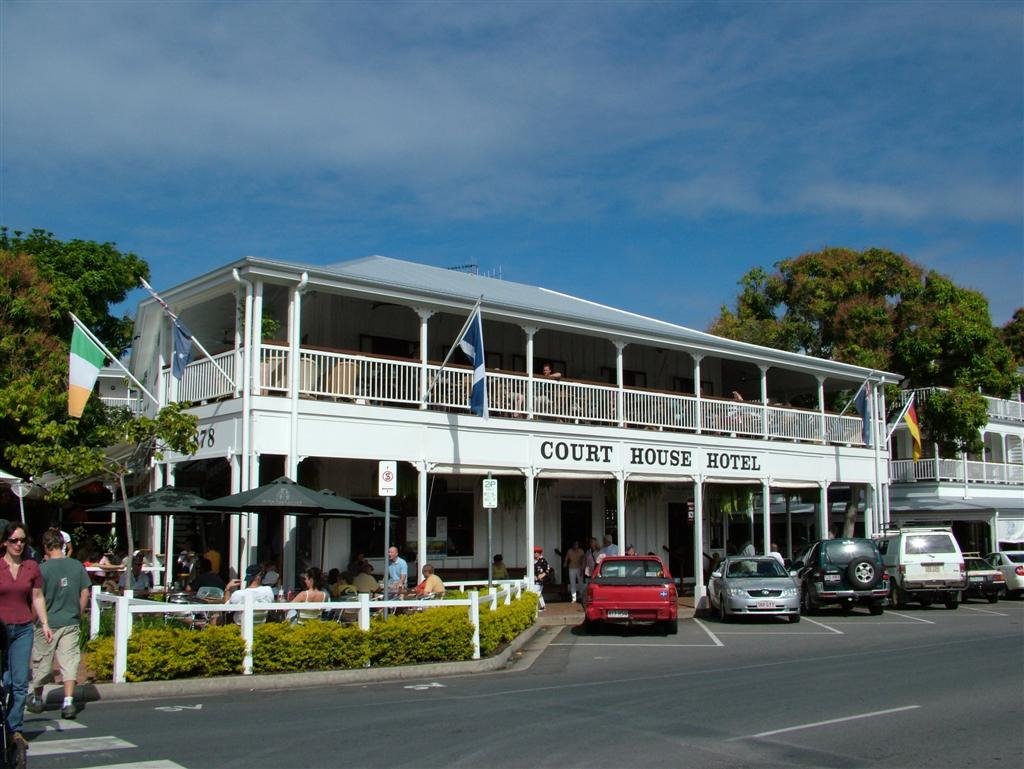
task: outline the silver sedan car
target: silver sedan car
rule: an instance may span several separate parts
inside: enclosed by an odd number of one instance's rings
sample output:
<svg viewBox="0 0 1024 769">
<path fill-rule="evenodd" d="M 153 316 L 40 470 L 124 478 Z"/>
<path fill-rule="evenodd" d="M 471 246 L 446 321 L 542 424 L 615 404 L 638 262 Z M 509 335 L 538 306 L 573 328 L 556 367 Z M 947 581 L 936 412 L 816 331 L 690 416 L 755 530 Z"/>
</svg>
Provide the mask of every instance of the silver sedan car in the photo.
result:
<svg viewBox="0 0 1024 769">
<path fill-rule="evenodd" d="M 735 615 L 772 615 L 785 616 L 793 623 L 800 621 L 799 587 L 780 562 L 772 556 L 730 556 L 725 559 L 711 575 L 708 587 L 708 598 L 710 607 L 724 623 Z"/>
</svg>

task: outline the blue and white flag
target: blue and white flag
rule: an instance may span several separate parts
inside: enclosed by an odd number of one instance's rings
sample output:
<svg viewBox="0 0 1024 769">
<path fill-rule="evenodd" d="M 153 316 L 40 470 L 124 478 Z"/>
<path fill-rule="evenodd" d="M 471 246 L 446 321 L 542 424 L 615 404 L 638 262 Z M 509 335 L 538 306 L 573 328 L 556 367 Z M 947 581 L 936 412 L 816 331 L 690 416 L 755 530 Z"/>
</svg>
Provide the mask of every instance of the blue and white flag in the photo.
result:
<svg viewBox="0 0 1024 769">
<path fill-rule="evenodd" d="M 872 446 L 872 433 L 871 429 L 872 415 L 871 401 L 869 397 L 872 385 L 867 380 L 858 391 L 854 399 L 853 404 L 855 409 L 862 418 L 862 436 L 865 446 Z"/>
<path fill-rule="evenodd" d="M 470 411 L 484 418 L 488 418 L 488 407 L 485 368 L 485 357 L 480 310 L 478 306 L 467 323 L 465 331 L 458 343 L 459 347 L 473 362 L 472 384 L 470 402 Z"/>
<path fill-rule="evenodd" d="M 172 373 L 175 378 L 179 380 L 183 377 L 186 366 L 190 360 L 191 356 L 192 342 L 192 335 L 180 320 L 175 319 L 173 322 L 173 336 L 174 348 L 172 364 Z"/>
</svg>

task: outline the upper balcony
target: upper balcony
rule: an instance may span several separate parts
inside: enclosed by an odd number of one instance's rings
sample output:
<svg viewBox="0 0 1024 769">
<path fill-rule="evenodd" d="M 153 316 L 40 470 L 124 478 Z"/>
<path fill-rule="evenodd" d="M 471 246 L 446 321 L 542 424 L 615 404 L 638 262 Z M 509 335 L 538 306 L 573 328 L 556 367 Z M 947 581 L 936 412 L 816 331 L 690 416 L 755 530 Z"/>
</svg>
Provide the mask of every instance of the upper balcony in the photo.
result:
<svg viewBox="0 0 1024 769">
<path fill-rule="evenodd" d="M 485 374 L 490 416 L 499 418 L 549 420 L 565 423 L 604 425 L 647 430 L 721 434 L 749 439 L 796 441 L 848 446 L 863 446 L 861 417 L 845 415 L 747 401 L 700 396 L 574 380 L 546 378 L 492 369 Z M 300 398 L 468 413 L 472 371 L 466 366 L 449 364 L 442 369 L 439 364 L 345 351 L 300 347 L 297 389 Z M 179 383 L 164 372 L 163 402 L 182 401 L 202 402 L 239 396 L 207 358 L 190 363 Z M 282 397 L 288 395 L 291 372 L 290 348 L 264 343 L 259 350 L 259 367 L 253 377 L 253 395 Z M 218 364 L 237 382 L 236 370 L 243 355 L 233 350 L 214 356 Z"/>
<path fill-rule="evenodd" d="M 1024 424 L 1024 403 L 1018 400 L 1001 399 L 987 396 L 983 396 L 986 400 L 989 419 L 995 422 L 1001 422 L 1013 424 Z M 913 392 L 917 404 L 925 403 L 933 392 L 945 390 L 948 388 L 932 387 L 934 388 L 921 388 L 902 391 L 901 396 L 901 405 L 905 403 Z"/>
</svg>

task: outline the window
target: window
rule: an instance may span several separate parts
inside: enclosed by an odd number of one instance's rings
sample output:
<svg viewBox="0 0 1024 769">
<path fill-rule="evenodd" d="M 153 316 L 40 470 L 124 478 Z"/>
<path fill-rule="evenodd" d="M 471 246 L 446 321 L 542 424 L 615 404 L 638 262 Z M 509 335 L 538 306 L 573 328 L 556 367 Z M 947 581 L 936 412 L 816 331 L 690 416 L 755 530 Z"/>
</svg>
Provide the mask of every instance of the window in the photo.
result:
<svg viewBox="0 0 1024 769">
<path fill-rule="evenodd" d="M 406 359 L 413 359 L 418 358 L 418 343 L 402 339 L 364 334 L 360 334 L 360 351 L 374 355 L 380 355 Z"/>
<path fill-rule="evenodd" d="M 907 554 L 952 553 L 957 552 L 950 535 L 944 534 L 930 534 L 926 535 L 920 534 L 907 537 L 905 549 Z"/>
<path fill-rule="evenodd" d="M 427 537 L 446 540 L 446 557 L 473 556 L 474 497 L 472 492 L 446 492 L 436 493 L 431 497 L 427 523 Z"/>
<path fill-rule="evenodd" d="M 672 387 L 673 391 L 689 395 L 694 395 L 694 382 L 693 378 L 677 377 L 673 377 Z M 702 396 L 714 396 L 714 390 L 713 383 L 709 380 L 701 380 L 701 390 Z"/>
</svg>

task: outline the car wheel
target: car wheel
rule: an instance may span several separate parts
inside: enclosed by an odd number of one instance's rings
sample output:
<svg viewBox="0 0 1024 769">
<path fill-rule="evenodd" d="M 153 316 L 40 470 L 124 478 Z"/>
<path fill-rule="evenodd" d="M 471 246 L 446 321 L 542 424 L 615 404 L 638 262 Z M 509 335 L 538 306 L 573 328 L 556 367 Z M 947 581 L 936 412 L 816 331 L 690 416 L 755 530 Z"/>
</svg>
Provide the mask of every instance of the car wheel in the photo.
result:
<svg viewBox="0 0 1024 769">
<path fill-rule="evenodd" d="M 945 606 L 947 609 L 954 610 L 958 608 L 959 602 L 959 592 L 952 592 L 946 594 L 944 601 Z"/>
<path fill-rule="evenodd" d="M 874 562 L 870 559 L 865 557 L 859 557 L 852 560 L 848 565 L 846 571 L 849 580 L 855 588 L 861 590 L 873 587 L 878 579 L 879 573 Z"/>
<path fill-rule="evenodd" d="M 810 615 L 814 614 L 816 609 L 809 595 L 809 590 L 805 587 L 801 592 L 801 614 L 806 615 Z"/>
<path fill-rule="evenodd" d="M 664 629 L 665 635 L 678 635 L 678 624 L 677 620 L 669 620 L 664 623 Z"/>
<path fill-rule="evenodd" d="M 801 616 L 800 614 L 793 614 L 788 617 L 790 623 L 794 624 L 800 622 Z"/>
<path fill-rule="evenodd" d="M 594 635 L 596 631 L 596 622 L 589 619 L 584 619 L 583 626 L 582 624 L 583 633 L 587 635 Z"/>
<path fill-rule="evenodd" d="M 719 620 L 723 623 L 728 623 L 730 620 L 730 616 L 726 608 L 724 600 L 721 600 L 719 604 Z"/>
<path fill-rule="evenodd" d="M 987 599 L 990 604 L 996 603 L 999 599 L 998 593 L 992 593 L 987 596 Z"/>
<path fill-rule="evenodd" d="M 869 611 L 871 615 L 876 616 L 882 615 L 884 612 L 884 607 L 880 601 L 873 601 L 869 606 Z"/>
<path fill-rule="evenodd" d="M 933 602 L 933 598 L 930 596 L 923 596 L 919 599 L 919 603 L 922 608 L 927 608 L 931 606 Z"/>
<path fill-rule="evenodd" d="M 893 606 L 898 609 L 906 609 L 907 601 L 906 593 L 897 585 L 894 582 L 891 588 L 891 594 L 890 599 Z"/>
</svg>

